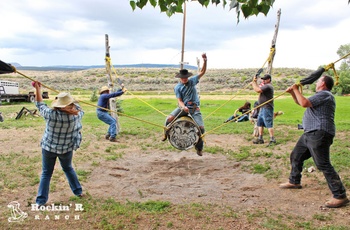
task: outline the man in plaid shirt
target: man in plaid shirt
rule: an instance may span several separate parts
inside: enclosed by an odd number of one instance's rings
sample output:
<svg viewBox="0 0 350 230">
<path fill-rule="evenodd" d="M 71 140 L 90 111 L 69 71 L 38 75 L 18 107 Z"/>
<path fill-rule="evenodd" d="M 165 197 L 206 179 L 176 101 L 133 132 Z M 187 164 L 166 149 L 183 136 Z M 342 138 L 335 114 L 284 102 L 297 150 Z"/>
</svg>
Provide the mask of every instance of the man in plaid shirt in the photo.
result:
<svg viewBox="0 0 350 230">
<path fill-rule="evenodd" d="M 40 82 L 35 82 L 34 86 L 36 90 L 36 106 L 47 123 L 44 134 L 41 141 L 42 155 L 42 173 L 36 201 L 36 205 L 45 205 L 48 199 L 50 183 L 56 160 L 58 158 L 71 188 L 72 192 L 77 196 L 82 197 L 82 188 L 72 164 L 73 151 L 78 149 L 82 140 L 81 130 L 82 128 L 81 121 L 84 113 L 73 98 L 67 93 L 63 92 L 57 95 L 57 99 L 52 104 L 52 108 L 50 108 L 42 101 L 41 86 Z"/>
</svg>

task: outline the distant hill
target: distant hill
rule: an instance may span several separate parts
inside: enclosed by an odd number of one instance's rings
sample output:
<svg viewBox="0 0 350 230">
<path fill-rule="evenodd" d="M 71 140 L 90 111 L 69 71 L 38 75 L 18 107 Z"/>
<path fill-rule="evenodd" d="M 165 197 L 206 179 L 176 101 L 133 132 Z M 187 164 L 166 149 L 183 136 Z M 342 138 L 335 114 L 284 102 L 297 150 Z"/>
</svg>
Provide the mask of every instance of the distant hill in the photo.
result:
<svg viewBox="0 0 350 230">
<path fill-rule="evenodd" d="M 10 64 L 14 66 L 19 70 L 23 70 L 42 71 L 73 71 L 90 69 L 99 68 L 105 68 L 105 66 L 103 65 L 80 66 L 56 65 L 58 66 L 44 66 L 40 67 L 36 66 L 22 66 L 18 63 L 12 63 Z M 169 64 L 128 64 L 126 65 L 113 65 L 115 69 L 116 68 L 179 68 L 179 65 Z M 184 65 L 184 68 L 189 69 L 197 69 L 197 67 L 195 66 L 188 65 Z"/>
</svg>

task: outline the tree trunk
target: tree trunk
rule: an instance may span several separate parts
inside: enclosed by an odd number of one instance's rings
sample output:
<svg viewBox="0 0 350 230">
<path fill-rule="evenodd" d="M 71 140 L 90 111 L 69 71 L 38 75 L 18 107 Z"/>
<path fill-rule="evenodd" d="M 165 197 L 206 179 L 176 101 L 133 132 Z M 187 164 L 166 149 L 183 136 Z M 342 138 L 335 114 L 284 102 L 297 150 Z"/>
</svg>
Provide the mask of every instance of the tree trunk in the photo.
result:
<svg viewBox="0 0 350 230">
<path fill-rule="evenodd" d="M 277 13 L 277 22 L 275 26 L 275 31 L 271 46 L 271 52 L 272 52 L 268 62 L 268 65 L 266 73 L 271 74 L 272 70 L 273 62 L 276 51 L 276 42 L 278 33 L 280 18 L 281 13 L 281 9 L 279 9 Z"/>
<path fill-rule="evenodd" d="M 109 43 L 108 34 L 105 34 L 105 38 L 106 56 L 105 60 L 106 68 L 106 74 L 108 85 L 109 89 L 110 87 L 110 92 L 114 92 L 116 91 L 111 74 L 111 67 L 110 56 L 109 47 L 110 49 Z M 111 98 L 109 101 L 109 107 L 112 112 L 111 111 L 111 116 L 115 118 L 117 122 L 116 125 L 117 134 L 120 132 L 121 128 L 119 123 L 119 119 L 117 113 L 114 111 L 117 111 L 116 104 L 116 98 Z"/>
</svg>

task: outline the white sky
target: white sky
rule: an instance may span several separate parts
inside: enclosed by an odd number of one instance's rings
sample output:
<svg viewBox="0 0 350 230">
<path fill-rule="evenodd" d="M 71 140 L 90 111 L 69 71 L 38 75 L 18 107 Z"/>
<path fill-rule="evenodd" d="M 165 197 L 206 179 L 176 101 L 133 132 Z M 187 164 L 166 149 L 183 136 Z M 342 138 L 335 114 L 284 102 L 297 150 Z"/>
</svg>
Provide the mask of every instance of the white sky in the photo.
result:
<svg viewBox="0 0 350 230">
<path fill-rule="evenodd" d="M 25 66 L 74 65 L 104 65 L 105 49 L 105 34 L 109 35 L 111 57 L 113 65 L 146 63 L 161 64 L 178 64 L 181 59 L 182 27 L 183 14 L 176 14 L 169 18 L 166 14 L 148 4 L 143 10 L 137 8 L 133 13 L 128 0 L 14 0 L 0 2 L 0 59 L 6 63 L 15 62 Z M 197 2 L 188 2 L 187 11 L 185 46 L 185 61 L 196 67 L 196 58 L 206 51 L 208 58 L 208 68 L 261 68 L 268 56 L 276 22 L 278 8 L 282 11 L 279 31 L 277 39 L 274 67 L 293 67 L 314 69 L 321 65 L 325 65 L 338 60 L 337 49 L 342 45 L 350 43 L 350 7 L 347 0 L 276 0 L 267 17 L 261 14 L 257 17 L 253 16 L 248 19 L 241 18 L 237 25 L 235 10 L 223 9 L 222 5 L 203 7 Z"/>
</svg>

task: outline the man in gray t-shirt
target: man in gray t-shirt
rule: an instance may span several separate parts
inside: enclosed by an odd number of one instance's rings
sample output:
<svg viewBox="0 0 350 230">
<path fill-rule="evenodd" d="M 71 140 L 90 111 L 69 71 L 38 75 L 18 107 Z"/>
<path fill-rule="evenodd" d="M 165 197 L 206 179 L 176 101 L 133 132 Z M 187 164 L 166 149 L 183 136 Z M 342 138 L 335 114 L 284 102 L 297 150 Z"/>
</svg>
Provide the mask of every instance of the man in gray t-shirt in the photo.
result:
<svg viewBox="0 0 350 230">
<path fill-rule="evenodd" d="M 259 131 L 259 135 L 257 139 L 252 142 L 255 144 L 263 144 L 264 142 L 263 137 L 264 127 L 266 127 L 269 133 L 270 139 L 268 146 L 276 144 L 276 140 L 274 136 L 273 120 L 274 114 L 274 104 L 273 100 L 274 93 L 274 89 L 271 83 L 272 79 L 270 74 L 266 74 L 261 78 L 263 83 L 260 87 L 257 83 L 256 76 L 252 82 L 252 85 L 255 92 L 259 93 L 258 103 L 261 105 L 259 113 L 257 120 L 257 126 Z"/>
</svg>

